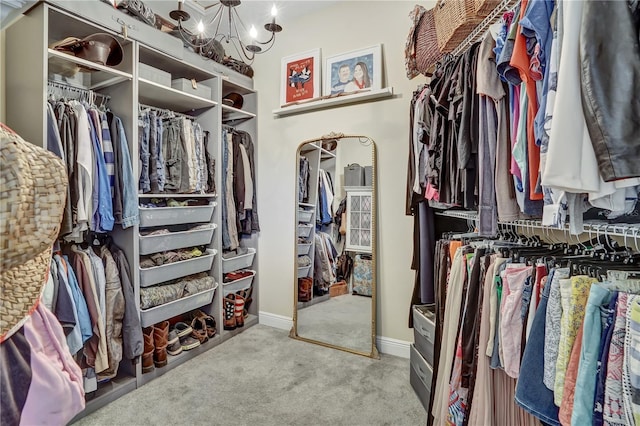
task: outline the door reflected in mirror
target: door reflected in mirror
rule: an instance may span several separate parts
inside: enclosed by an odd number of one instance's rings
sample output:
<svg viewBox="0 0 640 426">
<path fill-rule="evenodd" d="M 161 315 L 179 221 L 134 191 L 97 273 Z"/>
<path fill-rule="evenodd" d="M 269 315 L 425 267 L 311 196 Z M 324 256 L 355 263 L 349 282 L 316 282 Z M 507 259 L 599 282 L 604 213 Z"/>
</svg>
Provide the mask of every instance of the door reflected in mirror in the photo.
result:
<svg viewBox="0 0 640 426">
<path fill-rule="evenodd" d="M 376 198 L 375 193 L 375 144 L 369 137 L 332 134 L 319 139 L 305 142 L 298 149 L 297 161 L 296 252 L 297 275 L 293 284 L 294 300 L 294 324 L 291 337 L 371 357 L 378 357 L 375 341 L 376 272 L 375 227 Z"/>
</svg>

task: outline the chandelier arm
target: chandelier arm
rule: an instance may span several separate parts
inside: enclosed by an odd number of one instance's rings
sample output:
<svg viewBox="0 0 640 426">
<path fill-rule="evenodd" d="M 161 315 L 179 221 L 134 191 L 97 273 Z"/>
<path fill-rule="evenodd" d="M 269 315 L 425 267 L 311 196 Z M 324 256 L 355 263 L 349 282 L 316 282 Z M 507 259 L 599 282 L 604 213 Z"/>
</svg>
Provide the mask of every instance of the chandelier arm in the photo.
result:
<svg viewBox="0 0 640 426">
<path fill-rule="evenodd" d="M 251 53 L 250 57 L 247 53 L 248 52 L 246 48 L 246 47 L 240 38 L 236 38 L 238 45 L 239 43 L 240 49 L 237 48 L 239 47 L 235 44 L 237 43 L 232 43 L 237 53 L 245 58 L 251 63 L 252 63 L 255 57 L 255 53 L 253 52 L 249 52 Z"/>
<path fill-rule="evenodd" d="M 223 10 L 224 6 L 220 3 L 217 11 L 210 23 L 216 23 L 215 35 L 219 34 L 219 30 L 221 23 L 223 14 Z"/>
</svg>

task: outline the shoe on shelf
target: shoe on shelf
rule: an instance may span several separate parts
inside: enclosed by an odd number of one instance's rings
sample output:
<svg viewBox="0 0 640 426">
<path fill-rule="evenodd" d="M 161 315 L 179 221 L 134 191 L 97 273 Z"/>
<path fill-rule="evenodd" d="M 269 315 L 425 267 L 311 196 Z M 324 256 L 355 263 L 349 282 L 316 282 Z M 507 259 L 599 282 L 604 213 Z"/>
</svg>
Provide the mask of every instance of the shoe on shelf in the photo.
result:
<svg viewBox="0 0 640 426">
<path fill-rule="evenodd" d="M 244 327 L 244 317 L 243 313 L 245 304 L 244 298 L 241 295 L 237 294 L 235 296 L 234 313 L 235 317 L 236 327 Z"/>
<path fill-rule="evenodd" d="M 179 322 L 174 325 L 174 329 L 176 332 L 178 337 L 180 338 L 185 336 L 189 336 L 192 332 L 193 330 L 191 326 L 186 323 L 182 322 Z"/>
<path fill-rule="evenodd" d="M 196 310 L 191 313 L 191 317 L 194 319 L 196 318 L 200 318 L 203 320 L 206 327 L 206 331 L 208 338 L 213 338 L 217 332 L 217 327 L 215 318 L 213 316 L 209 315 L 204 312 L 200 310 Z M 193 322 L 192 327 L 193 329 Z"/>
<path fill-rule="evenodd" d="M 183 351 L 188 351 L 197 348 L 201 344 L 199 340 L 195 338 L 190 335 L 186 336 L 184 336 L 179 338 L 181 347 Z"/>
<path fill-rule="evenodd" d="M 191 326 L 193 330 L 191 336 L 197 339 L 201 344 L 205 343 L 208 339 L 207 328 L 206 324 L 203 318 L 195 316 L 191 322 Z"/>
<path fill-rule="evenodd" d="M 153 326 L 153 331 L 154 343 L 155 347 L 154 354 L 154 363 L 156 368 L 160 368 L 167 365 L 167 350 L 169 330 L 169 321 L 164 321 L 160 323 Z"/>
<path fill-rule="evenodd" d="M 181 345 L 180 340 L 175 329 L 174 329 L 169 332 L 167 350 L 167 354 L 174 356 L 180 354 L 183 350 Z"/>
<path fill-rule="evenodd" d="M 223 308 L 224 316 L 224 322 L 223 326 L 224 330 L 233 330 L 237 327 L 235 315 L 235 294 L 231 293 L 224 297 L 224 304 Z"/>
<path fill-rule="evenodd" d="M 148 373 L 154 370 L 154 353 L 155 345 L 154 347 L 153 327 L 147 327 L 143 329 L 143 333 L 144 347 L 142 359 L 142 370 L 143 374 Z"/>
</svg>

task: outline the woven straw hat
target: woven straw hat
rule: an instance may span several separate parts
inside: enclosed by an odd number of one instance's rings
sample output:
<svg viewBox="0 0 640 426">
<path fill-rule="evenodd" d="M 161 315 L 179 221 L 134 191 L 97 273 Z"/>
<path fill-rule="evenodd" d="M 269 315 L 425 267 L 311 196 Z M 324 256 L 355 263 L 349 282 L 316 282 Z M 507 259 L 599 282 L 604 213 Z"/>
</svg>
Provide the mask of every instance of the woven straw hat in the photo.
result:
<svg viewBox="0 0 640 426">
<path fill-rule="evenodd" d="M 5 340 L 22 326 L 37 305 L 46 281 L 51 257 L 51 248 L 58 234 L 66 199 L 67 176 L 62 160 L 45 150 L 25 141 L 0 123 L 0 341 Z"/>
</svg>

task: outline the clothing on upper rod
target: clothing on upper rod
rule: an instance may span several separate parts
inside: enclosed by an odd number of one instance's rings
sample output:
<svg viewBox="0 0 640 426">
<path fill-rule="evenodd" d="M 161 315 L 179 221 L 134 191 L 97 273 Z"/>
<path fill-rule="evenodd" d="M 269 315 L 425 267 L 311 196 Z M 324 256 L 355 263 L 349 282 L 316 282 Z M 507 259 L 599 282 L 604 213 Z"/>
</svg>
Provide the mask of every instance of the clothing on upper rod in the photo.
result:
<svg viewBox="0 0 640 426">
<path fill-rule="evenodd" d="M 113 229 L 114 223 L 121 224 L 124 229 L 140 222 L 135 193 L 132 167 L 126 135 L 121 119 L 109 111 L 102 110 L 93 105 L 75 100 L 64 101 L 51 99 L 47 103 L 47 148 L 64 160 L 69 178 L 67 198 L 61 229 L 60 236 L 75 241 L 84 241 L 83 234 L 89 231 L 100 232 L 108 232 Z"/>
<path fill-rule="evenodd" d="M 486 33 L 481 43 L 475 43 L 457 57 L 447 56 L 442 59 L 428 87 L 420 87 L 412 99 L 410 149 L 407 188 L 407 215 L 415 212 L 415 203 L 425 199 L 431 202 L 477 210 L 479 215 L 479 232 L 483 235 L 495 234 L 496 220 L 507 221 L 525 216 L 542 217 L 544 225 L 562 227 L 571 216 L 570 229 L 575 235 L 583 230 L 582 218 L 606 219 L 622 223 L 638 220 L 639 201 L 640 151 L 635 141 L 640 139 L 627 124 L 635 109 L 630 107 L 620 112 L 620 120 L 606 120 L 592 112 L 600 108 L 611 109 L 608 105 L 621 94 L 616 91 L 602 89 L 602 79 L 593 77 L 596 69 L 606 69 L 615 74 L 612 63 L 593 59 L 591 51 L 602 35 L 584 32 L 582 23 L 594 17 L 598 7 L 597 2 L 543 1 L 518 1 L 515 10 L 503 14 L 496 40 Z M 638 11 L 638 5 L 627 7 L 620 2 L 611 10 L 601 12 L 602 16 L 619 17 L 611 23 L 620 31 L 615 21 L 634 34 L 630 17 Z M 640 58 L 628 52 L 632 74 L 640 73 Z M 580 75 L 580 59 L 590 61 L 589 80 Z M 607 52 L 631 49 L 624 42 L 619 46 L 604 43 Z M 626 80 L 625 94 L 634 91 L 633 81 Z M 567 122 L 582 123 L 576 131 L 565 126 Z M 614 168 L 620 177 L 614 182 L 610 177 Z M 627 140 L 616 135 L 629 134 Z M 606 155 L 607 150 L 621 155 Z M 587 98 L 585 92 L 598 94 Z"/>
</svg>

